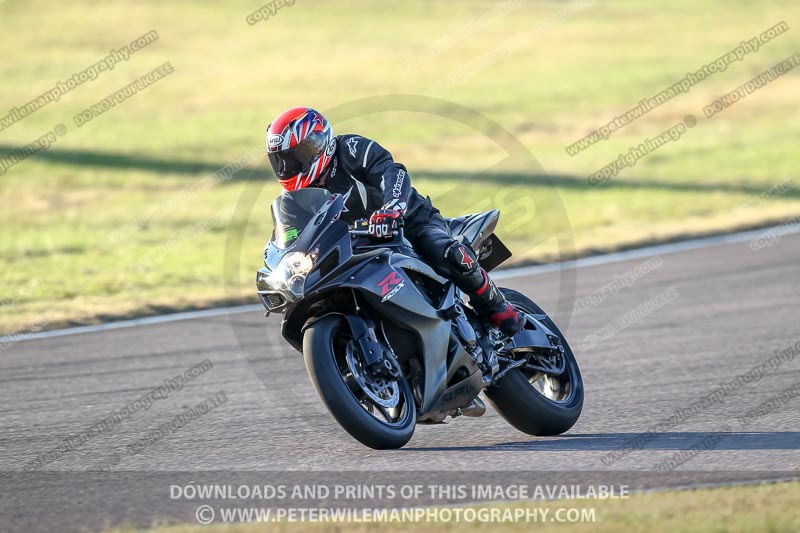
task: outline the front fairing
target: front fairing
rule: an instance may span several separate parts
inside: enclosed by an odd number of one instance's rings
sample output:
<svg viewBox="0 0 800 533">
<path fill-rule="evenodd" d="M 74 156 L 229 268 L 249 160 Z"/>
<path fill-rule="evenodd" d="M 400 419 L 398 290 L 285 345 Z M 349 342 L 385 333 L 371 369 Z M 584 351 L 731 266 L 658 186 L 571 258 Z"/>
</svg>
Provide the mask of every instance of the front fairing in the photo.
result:
<svg viewBox="0 0 800 533">
<path fill-rule="evenodd" d="M 257 276 L 257 290 L 267 311 L 275 311 L 303 298 L 307 287 L 321 276 L 320 266 L 330 265 L 329 255 L 338 249 L 337 242 L 349 237 L 347 224 L 338 218 L 344 205 L 340 195 L 332 195 L 323 189 L 305 189 L 291 193 L 283 193 L 272 205 L 274 228 L 272 236 L 264 251 L 264 267 L 259 270 Z M 292 210 L 294 217 L 288 217 Z"/>
<path fill-rule="evenodd" d="M 267 310 L 284 312 L 280 332 L 295 349 L 302 350 L 303 329 L 315 319 L 330 313 L 348 313 L 357 310 L 372 320 L 381 319 L 410 333 L 405 337 L 409 344 L 403 348 L 412 358 L 421 355 L 424 369 L 423 397 L 419 413 L 427 413 L 436 406 L 452 376 L 448 371 L 448 348 L 451 337 L 451 324 L 442 312 L 455 306 L 454 289 L 450 283 L 417 258 L 398 252 L 397 243 L 370 243 L 369 239 L 355 243 L 346 223 L 339 219 L 343 206 L 342 196 L 334 196 L 309 219 L 285 247 L 273 237 L 267 247 L 264 268 L 259 271 L 258 289 Z M 439 298 L 429 301 L 413 281 L 414 276 L 422 276 L 442 285 L 443 290 Z M 302 286 L 291 288 L 289 263 L 298 268 L 303 261 L 293 261 L 293 254 L 304 254 L 307 259 Z M 463 349 L 453 356 L 453 372 L 464 366 L 474 366 L 469 354 Z"/>
</svg>

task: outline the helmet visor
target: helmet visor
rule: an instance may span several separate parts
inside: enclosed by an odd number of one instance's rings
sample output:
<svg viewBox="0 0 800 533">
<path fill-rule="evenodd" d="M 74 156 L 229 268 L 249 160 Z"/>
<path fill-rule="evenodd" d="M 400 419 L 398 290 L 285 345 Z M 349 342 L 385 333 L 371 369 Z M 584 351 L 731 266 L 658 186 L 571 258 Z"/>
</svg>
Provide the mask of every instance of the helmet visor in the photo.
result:
<svg viewBox="0 0 800 533">
<path fill-rule="evenodd" d="M 307 174 L 315 160 L 322 154 L 325 148 L 325 136 L 319 132 L 314 132 L 296 146 L 288 149 L 276 152 L 268 152 L 268 157 L 271 165 L 275 173 L 279 180 L 284 180 L 293 178 L 299 173 Z"/>
</svg>

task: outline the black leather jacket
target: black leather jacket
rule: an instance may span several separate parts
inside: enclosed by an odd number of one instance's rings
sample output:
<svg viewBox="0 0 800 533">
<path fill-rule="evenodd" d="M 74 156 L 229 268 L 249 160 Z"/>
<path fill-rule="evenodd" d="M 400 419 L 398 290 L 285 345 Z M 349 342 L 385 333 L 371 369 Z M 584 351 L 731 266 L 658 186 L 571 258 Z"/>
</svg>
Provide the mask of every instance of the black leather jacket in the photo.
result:
<svg viewBox="0 0 800 533">
<path fill-rule="evenodd" d="M 331 192 L 345 195 L 345 211 L 341 217 L 350 223 L 359 218 L 368 218 L 371 213 L 382 208 L 388 204 L 391 208 L 400 209 L 406 218 L 412 220 L 423 210 L 432 210 L 430 199 L 421 197 L 411 185 L 409 176 L 405 166 L 394 161 L 390 152 L 373 140 L 357 135 L 347 135 L 336 136 L 336 147 L 330 165 L 330 171 L 324 186 Z"/>
</svg>

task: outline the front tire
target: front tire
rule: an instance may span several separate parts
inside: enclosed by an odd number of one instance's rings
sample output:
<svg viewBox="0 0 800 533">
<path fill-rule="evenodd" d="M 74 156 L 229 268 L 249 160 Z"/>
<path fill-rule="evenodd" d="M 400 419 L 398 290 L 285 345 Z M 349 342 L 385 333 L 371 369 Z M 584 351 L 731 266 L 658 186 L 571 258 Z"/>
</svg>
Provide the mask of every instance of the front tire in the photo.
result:
<svg viewBox="0 0 800 533">
<path fill-rule="evenodd" d="M 404 376 L 397 380 L 401 403 L 398 408 L 396 421 L 381 421 L 374 412 L 381 412 L 381 407 L 370 400 L 351 375 L 347 377 L 348 367 L 345 353 L 345 346 L 350 333 L 343 316 L 331 315 L 314 322 L 304 333 L 303 344 L 304 359 L 310 379 L 327 408 L 340 425 L 359 442 L 373 449 L 397 449 L 406 444 L 413 435 L 416 422 L 416 410 L 410 386 Z M 387 418 L 384 410 L 383 418 Z"/>
<path fill-rule="evenodd" d="M 527 374 L 519 368 L 511 370 L 503 377 L 498 385 L 486 389 L 485 393 L 490 402 L 506 421 L 522 432 L 536 436 L 549 436 L 562 434 L 567 431 L 577 422 L 583 408 L 584 394 L 582 378 L 575 358 L 564 336 L 554 323 L 536 303 L 519 292 L 504 288 L 501 289 L 508 301 L 524 312 L 534 315 L 549 329 L 561 338 L 564 349 L 566 368 L 560 379 L 541 374 Z M 552 398 L 536 389 L 531 381 L 538 377 L 545 384 L 551 384 L 545 390 Z M 558 385 L 568 389 L 562 397 L 554 393 Z"/>
</svg>

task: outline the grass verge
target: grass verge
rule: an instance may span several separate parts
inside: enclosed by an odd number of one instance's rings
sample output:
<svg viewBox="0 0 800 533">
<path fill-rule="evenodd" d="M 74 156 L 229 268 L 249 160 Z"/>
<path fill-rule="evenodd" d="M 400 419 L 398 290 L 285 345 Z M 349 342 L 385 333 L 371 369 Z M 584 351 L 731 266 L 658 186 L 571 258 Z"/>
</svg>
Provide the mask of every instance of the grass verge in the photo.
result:
<svg viewBox="0 0 800 533">
<path fill-rule="evenodd" d="M 0 181 L 0 334 L 11 334 L 241 300 L 253 295 L 253 278 L 270 225 L 266 207 L 278 191 L 262 157 L 249 159 L 235 175 L 209 183 L 214 171 L 262 147 L 265 124 L 283 108 L 309 103 L 324 111 L 367 97 L 405 93 L 438 98 L 425 112 L 392 111 L 390 98 L 376 109 L 359 108 L 354 117 L 333 116 L 336 132 L 359 132 L 379 140 L 407 165 L 416 186 L 450 216 L 495 206 L 503 211 L 499 232 L 520 261 L 542 261 L 788 219 L 800 212 L 800 159 L 795 140 L 800 136 L 799 67 L 707 120 L 701 111 L 707 104 L 795 52 L 800 5 L 790 0 L 747 2 L 674 0 L 668 4 L 581 2 L 576 10 L 554 1 L 485 3 L 465 0 L 449 2 L 294 2 L 264 21 L 250 26 L 245 17 L 257 7 L 250 1 L 185 5 L 146 0 L 129 5 L 10 0 L 0 4 L 0 13 L 8 30 L 1 35 L 0 118 L 140 35 L 156 29 L 159 40 L 0 132 L 0 158 L 64 123 L 67 131 L 54 145 L 7 168 Z M 598 126 L 782 20 L 790 30 L 576 156 L 564 149 Z M 690 113 L 698 117 L 697 125 L 605 183 L 590 186 L 587 177 L 639 143 L 662 132 Z M 78 128 L 72 117 L 167 60 L 175 72 Z M 499 136 L 498 123 L 532 152 L 536 162 L 513 160 L 491 139 Z M 452 105 L 472 109 L 493 121 L 476 129 L 457 120 Z M 293 42 L 291 54 L 269 52 Z M 310 27 L 300 42 L 295 28 Z"/>
</svg>

